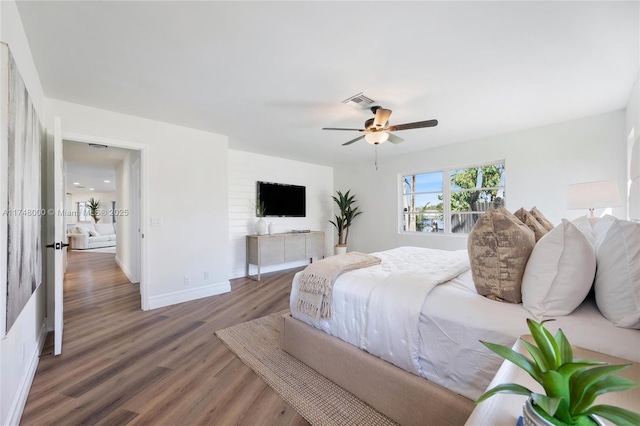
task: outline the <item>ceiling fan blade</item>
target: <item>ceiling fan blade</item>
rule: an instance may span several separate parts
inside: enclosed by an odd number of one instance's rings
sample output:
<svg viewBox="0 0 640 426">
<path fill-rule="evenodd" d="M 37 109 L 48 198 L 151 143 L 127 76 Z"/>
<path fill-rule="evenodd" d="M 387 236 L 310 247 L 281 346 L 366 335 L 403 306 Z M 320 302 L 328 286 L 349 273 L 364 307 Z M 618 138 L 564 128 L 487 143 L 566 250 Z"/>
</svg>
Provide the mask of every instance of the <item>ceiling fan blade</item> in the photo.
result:
<svg viewBox="0 0 640 426">
<path fill-rule="evenodd" d="M 347 142 L 342 144 L 342 146 L 346 146 L 356 142 L 364 138 L 364 135 L 363 135 L 361 136 L 360 136 Z"/>
<path fill-rule="evenodd" d="M 390 133 L 389 132 L 389 136 L 388 141 L 394 144 L 398 144 L 404 141 L 405 140 L 401 138 Z"/>
<path fill-rule="evenodd" d="M 363 132 L 366 130 L 364 129 L 343 128 L 322 128 L 322 130 L 334 130 L 351 131 L 359 131 Z"/>
<path fill-rule="evenodd" d="M 392 111 L 388 109 L 378 108 L 375 111 L 375 118 L 373 122 L 373 126 L 377 128 L 383 128 L 386 124 L 392 112 Z"/>
<path fill-rule="evenodd" d="M 389 126 L 388 131 L 395 131 L 413 129 L 438 126 L 438 121 L 434 119 L 430 120 L 410 123 L 395 125 Z"/>
</svg>

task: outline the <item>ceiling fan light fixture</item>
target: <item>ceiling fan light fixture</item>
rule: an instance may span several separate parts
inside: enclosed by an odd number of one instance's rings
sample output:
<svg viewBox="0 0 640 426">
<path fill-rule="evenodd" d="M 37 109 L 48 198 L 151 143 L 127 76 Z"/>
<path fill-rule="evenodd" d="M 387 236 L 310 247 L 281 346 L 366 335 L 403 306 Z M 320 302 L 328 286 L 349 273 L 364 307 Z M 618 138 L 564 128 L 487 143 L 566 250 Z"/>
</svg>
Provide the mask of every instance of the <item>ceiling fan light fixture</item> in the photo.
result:
<svg viewBox="0 0 640 426">
<path fill-rule="evenodd" d="M 365 139 L 369 144 L 376 145 L 386 142 L 389 138 L 389 133 L 385 132 L 370 132 L 365 135 Z"/>
<path fill-rule="evenodd" d="M 389 126 L 389 118 L 392 112 L 390 109 L 381 108 L 380 106 L 374 106 L 370 108 L 376 117 L 367 119 L 364 124 L 364 128 L 346 128 L 326 127 L 321 130 L 354 131 L 365 133 L 357 137 L 342 144 L 342 146 L 350 145 L 364 138 L 368 144 L 378 145 L 388 140 L 395 145 L 405 141 L 391 132 L 429 127 L 435 127 L 439 122 L 435 119 Z"/>
</svg>

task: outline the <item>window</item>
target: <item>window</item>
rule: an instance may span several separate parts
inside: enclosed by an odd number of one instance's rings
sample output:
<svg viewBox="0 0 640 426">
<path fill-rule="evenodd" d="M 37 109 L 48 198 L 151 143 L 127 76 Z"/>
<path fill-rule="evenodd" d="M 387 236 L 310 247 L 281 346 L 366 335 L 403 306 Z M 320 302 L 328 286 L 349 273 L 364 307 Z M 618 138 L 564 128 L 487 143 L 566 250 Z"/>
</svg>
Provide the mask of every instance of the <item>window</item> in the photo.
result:
<svg viewBox="0 0 640 426">
<path fill-rule="evenodd" d="M 443 172 L 434 172 L 422 174 L 403 176 L 403 183 L 402 230 L 410 232 L 444 232 L 443 215 Z"/>
<path fill-rule="evenodd" d="M 87 202 L 78 202 L 77 205 L 77 214 L 78 220 L 79 222 L 90 221 L 90 210 L 87 205 Z"/>
<path fill-rule="evenodd" d="M 446 234 L 468 234 L 473 228 L 480 215 L 498 198 L 505 199 L 505 165 L 503 161 L 465 168 L 449 169 L 435 172 L 408 175 L 402 176 L 401 232 L 424 232 Z"/>
</svg>

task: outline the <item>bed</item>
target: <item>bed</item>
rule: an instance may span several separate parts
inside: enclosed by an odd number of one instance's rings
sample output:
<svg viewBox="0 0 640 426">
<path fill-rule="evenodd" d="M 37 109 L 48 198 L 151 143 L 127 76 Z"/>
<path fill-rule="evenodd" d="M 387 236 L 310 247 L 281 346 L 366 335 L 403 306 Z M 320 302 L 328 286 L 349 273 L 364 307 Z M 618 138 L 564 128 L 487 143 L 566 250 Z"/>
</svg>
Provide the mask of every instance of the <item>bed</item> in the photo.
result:
<svg viewBox="0 0 640 426">
<path fill-rule="evenodd" d="M 282 348 L 401 424 L 463 424 L 473 409 L 473 402 L 486 388 L 501 364 L 502 359 L 485 348 L 478 340 L 485 340 L 512 346 L 520 335 L 528 333 L 525 320 L 532 315 L 519 304 L 497 302 L 478 295 L 472 280 L 466 251 L 449 252 L 417 247 L 402 247 L 372 254 L 382 259 L 378 265 L 345 273 L 336 280 L 331 300 L 332 314 L 330 318 L 316 319 L 297 311 L 296 304 L 300 272 L 294 277 L 291 295 L 291 315 L 282 319 Z M 561 327 L 574 345 L 640 362 L 640 331 L 616 327 L 601 315 L 592 298 L 588 298 L 570 315 L 558 317 L 553 327 Z M 430 277 L 445 264 L 449 266 L 434 279 Z"/>
</svg>

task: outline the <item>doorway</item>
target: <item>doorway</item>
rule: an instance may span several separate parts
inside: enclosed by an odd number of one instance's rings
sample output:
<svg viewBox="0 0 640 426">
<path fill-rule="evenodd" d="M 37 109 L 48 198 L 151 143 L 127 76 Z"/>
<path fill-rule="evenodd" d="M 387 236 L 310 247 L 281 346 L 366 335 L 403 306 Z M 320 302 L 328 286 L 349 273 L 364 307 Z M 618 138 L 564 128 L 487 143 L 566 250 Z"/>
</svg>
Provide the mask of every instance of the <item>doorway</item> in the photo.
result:
<svg viewBox="0 0 640 426">
<path fill-rule="evenodd" d="M 51 255 L 47 254 L 47 313 L 49 329 L 54 331 L 54 355 L 59 355 L 62 351 L 64 319 L 64 305 L 63 258 L 64 248 L 68 233 L 65 218 L 77 211 L 80 218 L 80 205 L 65 206 L 65 193 L 69 192 L 68 187 L 72 185 L 81 185 L 81 182 L 63 180 L 62 175 L 69 172 L 69 167 L 63 160 L 69 161 L 69 155 L 65 158 L 63 147 L 63 141 L 80 145 L 82 149 L 107 149 L 111 147 L 130 151 L 127 155 L 128 163 L 119 159 L 118 163 L 127 164 L 139 161 L 139 188 L 144 188 L 146 173 L 145 169 L 146 145 L 89 136 L 62 131 L 60 119 L 55 117 L 53 130 L 47 135 L 46 161 L 47 175 L 47 204 L 52 212 L 63 211 L 65 215 L 57 214 L 47 215 L 47 233 L 52 233 L 55 240 L 50 246 L 54 249 Z M 146 275 L 146 245 L 140 241 L 138 258 L 139 282 L 140 306 L 143 311 L 149 309 Z M 115 213 L 99 213 L 104 217 L 110 217 L 112 223 L 117 216 L 128 218 L 123 223 L 131 223 L 131 218 L 145 215 L 145 200 L 141 197 L 138 210 L 134 212 L 125 206 L 127 198 L 122 198 L 119 211 Z M 130 244 L 119 244 L 121 239 L 135 240 L 144 238 L 143 227 L 141 226 L 137 233 L 130 234 L 120 223 L 116 222 L 120 231 L 120 238 L 115 234 L 116 258 L 118 259 L 118 247 L 127 248 Z M 130 187 L 123 182 L 130 181 L 131 174 L 128 166 L 119 166 L 120 179 L 123 188 Z M 87 229 L 87 236 L 101 237 L 93 242 L 105 242 L 97 228 L 97 216 L 93 210 L 90 215 L 95 223 L 93 236 Z M 131 259 L 131 252 L 125 252 L 119 259 Z M 84 249 L 96 247 L 89 244 L 88 240 L 84 240 Z M 95 204 L 85 202 L 83 206 Z M 83 210 L 83 218 L 88 215 Z M 78 227 L 76 218 L 76 231 Z M 137 220 L 142 225 L 143 221 Z"/>
<path fill-rule="evenodd" d="M 65 228 L 69 231 L 71 247 L 75 253 L 104 252 L 115 254 L 115 261 L 132 283 L 139 283 L 141 279 L 141 220 L 141 163 L 141 150 L 101 143 L 81 141 L 67 137 L 63 137 L 63 155 L 66 172 L 66 200 L 65 210 L 70 212 Z M 96 215 L 95 204 L 99 205 Z"/>
</svg>

